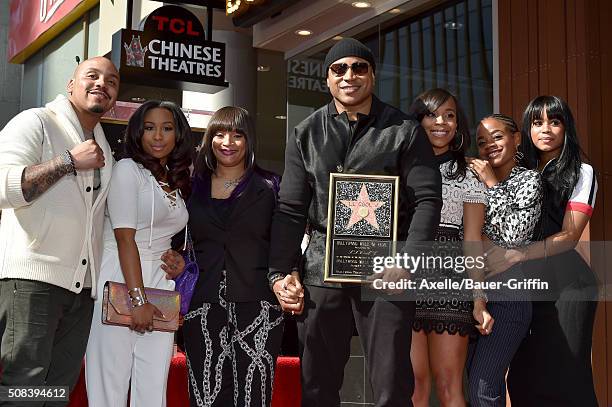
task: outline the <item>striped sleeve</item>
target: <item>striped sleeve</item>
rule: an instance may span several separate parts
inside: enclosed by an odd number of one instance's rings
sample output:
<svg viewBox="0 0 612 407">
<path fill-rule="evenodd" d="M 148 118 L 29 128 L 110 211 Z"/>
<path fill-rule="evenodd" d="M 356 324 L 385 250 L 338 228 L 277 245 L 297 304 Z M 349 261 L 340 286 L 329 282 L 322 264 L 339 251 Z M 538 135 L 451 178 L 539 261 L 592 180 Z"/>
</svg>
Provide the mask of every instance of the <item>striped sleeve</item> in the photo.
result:
<svg viewBox="0 0 612 407">
<path fill-rule="evenodd" d="M 592 167 L 586 163 L 582 163 L 580 171 L 580 175 L 576 185 L 569 199 L 566 207 L 566 211 L 578 211 L 590 216 L 592 215 L 597 191 L 597 181 Z"/>
</svg>

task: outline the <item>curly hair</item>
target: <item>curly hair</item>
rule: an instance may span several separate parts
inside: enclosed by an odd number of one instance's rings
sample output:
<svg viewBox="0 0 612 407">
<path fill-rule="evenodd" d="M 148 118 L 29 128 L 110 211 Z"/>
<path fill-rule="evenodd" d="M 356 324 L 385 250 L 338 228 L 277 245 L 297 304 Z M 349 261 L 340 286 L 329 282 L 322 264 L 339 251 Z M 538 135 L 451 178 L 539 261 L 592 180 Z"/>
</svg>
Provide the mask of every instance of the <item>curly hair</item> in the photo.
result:
<svg viewBox="0 0 612 407">
<path fill-rule="evenodd" d="M 142 104 L 129 119 L 124 139 L 125 147 L 125 158 L 131 158 L 149 170 L 157 180 L 165 178 L 172 189 L 178 188 L 183 198 L 187 199 L 191 193 L 190 176 L 190 167 L 192 163 L 191 154 L 191 130 L 186 118 L 179 107 L 171 101 L 150 100 Z M 175 145 L 167 160 L 165 167 L 155 158 L 146 153 L 142 146 L 142 139 L 144 132 L 144 119 L 149 110 L 160 108 L 168 110 L 172 114 L 175 127 Z"/>
</svg>

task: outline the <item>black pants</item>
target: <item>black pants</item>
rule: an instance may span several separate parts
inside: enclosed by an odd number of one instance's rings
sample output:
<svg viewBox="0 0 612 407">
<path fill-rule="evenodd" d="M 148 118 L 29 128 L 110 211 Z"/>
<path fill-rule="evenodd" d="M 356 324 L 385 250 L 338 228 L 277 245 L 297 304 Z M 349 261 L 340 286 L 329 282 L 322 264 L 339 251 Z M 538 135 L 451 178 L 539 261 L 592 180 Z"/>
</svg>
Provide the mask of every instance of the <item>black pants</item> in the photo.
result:
<svg viewBox="0 0 612 407">
<path fill-rule="evenodd" d="M 279 306 L 262 301 L 235 303 L 224 300 L 224 282 L 222 282 L 219 303 L 204 303 L 202 307 L 188 313 L 185 317 L 183 332 L 188 366 L 190 403 L 192 407 L 217 407 L 269 406 L 271 402 L 275 363 L 280 350 L 283 330 L 283 316 Z"/>
<path fill-rule="evenodd" d="M 470 346 L 467 367 L 469 384 L 468 388 L 469 400 L 472 407 L 501 407 L 506 405 L 506 385 L 505 378 L 507 370 L 521 342 L 527 333 L 532 313 L 531 303 L 527 301 L 502 301 L 498 302 L 489 302 L 486 307 L 495 321 L 491 335 L 481 336 Z M 518 407 L 523 407 L 519 402 Z"/>
<path fill-rule="evenodd" d="M 339 394 L 343 381 L 344 368 L 350 356 L 350 342 L 356 326 L 364 351 L 376 407 L 398 406 L 407 407 L 412 406 L 411 398 L 414 390 L 414 377 L 410 357 L 412 326 L 415 310 L 414 302 L 403 301 L 391 302 L 380 298 L 373 301 L 362 301 L 360 287 L 342 288 L 328 288 L 313 286 L 305 286 L 305 311 L 297 320 L 302 372 L 302 406 L 308 407 L 313 406 L 333 407 L 340 406 L 340 398 Z"/>
<path fill-rule="evenodd" d="M 90 289 L 84 289 L 81 293 L 76 294 L 60 287 L 41 282 L 16 279 L 2 279 L 0 283 L 0 364 L 0 385 L 39 386 L 69 386 L 70 390 L 74 388 L 80 372 L 89 334 L 93 309 L 93 302 Z M 67 402 L 46 402 L 46 406 L 66 406 Z M 24 401 L 13 404 L 6 402 L 0 402 L 0 406 L 18 405 L 23 407 Z M 42 406 L 43 402 L 26 402 L 28 406 Z"/>
<path fill-rule="evenodd" d="M 598 405 L 594 389 L 591 362 L 591 351 L 593 327 L 597 303 L 597 282 L 590 268 L 574 250 L 552 258 L 540 272 L 539 277 L 549 278 L 555 291 L 555 301 L 533 301 L 533 315 L 529 334 L 523 341 L 511 364 L 508 376 L 508 386 L 512 404 L 524 407 L 594 407 Z"/>
</svg>

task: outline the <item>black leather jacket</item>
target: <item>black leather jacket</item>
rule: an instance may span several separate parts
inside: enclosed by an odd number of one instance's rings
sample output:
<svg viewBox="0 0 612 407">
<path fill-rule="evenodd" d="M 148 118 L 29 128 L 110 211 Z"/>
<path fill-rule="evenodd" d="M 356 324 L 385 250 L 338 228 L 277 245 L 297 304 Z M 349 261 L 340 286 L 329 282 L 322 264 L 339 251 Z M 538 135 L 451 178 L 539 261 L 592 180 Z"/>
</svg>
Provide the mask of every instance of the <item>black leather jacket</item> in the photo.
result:
<svg viewBox="0 0 612 407">
<path fill-rule="evenodd" d="M 279 204 L 273 217 L 271 234 L 270 275 L 277 273 L 288 273 L 298 260 L 300 253 L 300 245 L 308 219 L 312 229 L 311 240 L 305 255 L 303 282 L 310 285 L 327 286 L 339 286 L 335 284 L 323 283 L 324 263 L 328 205 L 329 174 L 335 172 L 400 176 L 398 240 L 405 240 L 408 247 L 413 242 L 433 240 L 435 228 L 439 222 L 442 204 L 441 193 L 441 178 L 431 145 L 423 129 L 418 122 L 399 110 L 373 97 L 370 115 L 360 115 L 356 124 L 351 127 L 346 113 L 338 114 L 333 101 L 315 112 L 295 127 L 287 142 L 285 157 L 285 170 L 281 183 Z"/>
</svg>

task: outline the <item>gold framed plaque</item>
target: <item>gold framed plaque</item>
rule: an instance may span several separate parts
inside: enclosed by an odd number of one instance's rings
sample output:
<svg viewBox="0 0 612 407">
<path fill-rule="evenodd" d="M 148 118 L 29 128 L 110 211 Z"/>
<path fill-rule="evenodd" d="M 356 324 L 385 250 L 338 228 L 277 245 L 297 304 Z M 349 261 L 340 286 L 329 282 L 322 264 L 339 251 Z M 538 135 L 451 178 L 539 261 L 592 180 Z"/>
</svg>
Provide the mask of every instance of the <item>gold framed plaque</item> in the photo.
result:
<svg viewBox="0 0 612 407">
<path fill-rule="evenodd" d="M 399 176 L 367 175 L 332 173 L 330 174 L 324 282 L 363 283 L 373 273 L 374 257 L 396 256 L 399 180 Z"/>
</svg>

